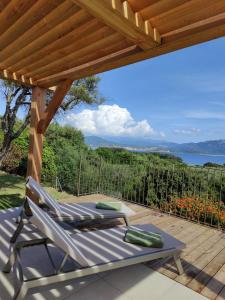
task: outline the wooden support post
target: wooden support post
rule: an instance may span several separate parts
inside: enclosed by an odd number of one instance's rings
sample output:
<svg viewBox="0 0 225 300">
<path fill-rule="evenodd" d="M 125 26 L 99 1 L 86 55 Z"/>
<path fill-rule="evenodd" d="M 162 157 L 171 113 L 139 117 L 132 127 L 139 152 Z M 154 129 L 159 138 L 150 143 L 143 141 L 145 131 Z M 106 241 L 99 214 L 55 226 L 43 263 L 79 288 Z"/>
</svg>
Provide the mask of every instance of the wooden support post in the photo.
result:
<svg viewBox="0 0 225 300">
<path fill-rule="evenodd" d="M 67 79 L 57 86 L 57 87 L 52 99 L 48 105 L 45 111 L 42 116 L 37 128 L 38 132 L 44 134 L 46 130 L 54 116 L 59 107 L 63 101 L 66 95 L 71 87 L 73 80 L 69 79 Z"/>
<path fill-rule="evenodd" d="M 38 87 L 34 87 L 32 91 L 31 117 L 30 127 L 29 146 L 28 162 L 27 169 L 27 176 L 31 176 L 38 182 L 40 182 L 42 162 L 43 139 L 43 134 L 38 132 L 38 126 L 39 122 L 43 117 L 45 110 L 46 90 Z M 33 201 L 38 202 L 37 198 L 27 190 L 26 193 L 29 197 L 31 197 Z"/>
</svg>

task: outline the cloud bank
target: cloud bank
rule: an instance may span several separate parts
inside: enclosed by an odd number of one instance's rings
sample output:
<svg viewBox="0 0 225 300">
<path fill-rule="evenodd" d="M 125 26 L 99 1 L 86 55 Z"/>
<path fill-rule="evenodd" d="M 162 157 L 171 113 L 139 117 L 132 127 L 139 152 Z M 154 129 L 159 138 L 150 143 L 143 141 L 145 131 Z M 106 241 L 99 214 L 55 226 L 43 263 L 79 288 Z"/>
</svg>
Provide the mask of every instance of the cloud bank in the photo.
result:
<svg viewBox="0 0 225 300">
<path fill-rule="evenodd" d="M 113 105 L 101 105 L 95 110 L 85 109 L 79 113 L 71 113 L 67 115 L 64 121 L 65 124 L 68 124 L 79 129 L 86 135 L 113 136 L 124 136 L 144 138 L 147 137 L 163 137 L 163 132 L 159 133 L 154 130 L 151 126 L 147 120 L 135 121 L 130 112 L 126 109 L 115 104 Z"/>
</svg>

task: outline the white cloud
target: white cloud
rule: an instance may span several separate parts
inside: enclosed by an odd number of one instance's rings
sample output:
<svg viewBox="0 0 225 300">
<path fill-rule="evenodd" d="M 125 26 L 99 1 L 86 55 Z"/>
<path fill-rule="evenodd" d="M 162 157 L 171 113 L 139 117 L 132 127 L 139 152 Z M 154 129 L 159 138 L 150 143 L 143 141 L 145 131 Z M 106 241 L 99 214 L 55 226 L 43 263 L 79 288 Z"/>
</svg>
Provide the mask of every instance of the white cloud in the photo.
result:
<svg viewBox="0 0 225 300">
<path fill-rule="evenodd" d="M 64 121 L 65 124 L 68 124 L 81 130 L 84 134 L 89 135 L 112 136 L 119 136 L 140 137 L 140 138 L 152 136 L 158 136 L 162 137 L 164 135 L 163 132 L 158 133 L 150 125 L 147 120 L 135 121 L 130 113 L 127 109 L 114 104 L 115 105 L 101 105 L 95 110 L 85 109 L 79 113 L 71 113 L 67 115 Z"/>
<path fill-rule="evenodd" d="M 194 135 L 200 132 L 201 130 L 198 128 L 190 128 L 188 129 L 174 129 L 174 131 L 176 134 L 189 135 Z"/>
<path fill-rule="evenodd" d="M 186 117 L 196 119 L 210 119 L 221 120 L 225 120 L 225 113 L 216 112 L 200 111 L 191 111 L 186 113 Z"/>
</svg>

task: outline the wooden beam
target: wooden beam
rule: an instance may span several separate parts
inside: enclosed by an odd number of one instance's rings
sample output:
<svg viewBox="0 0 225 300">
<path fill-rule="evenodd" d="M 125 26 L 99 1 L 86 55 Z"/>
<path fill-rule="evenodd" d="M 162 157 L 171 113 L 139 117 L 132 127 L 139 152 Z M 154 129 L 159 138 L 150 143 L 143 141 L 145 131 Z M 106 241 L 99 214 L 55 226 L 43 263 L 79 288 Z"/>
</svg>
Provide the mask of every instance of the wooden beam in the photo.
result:
<svg viewBox="0 0 225 300">
<path fill-rule="evenodd" d="M 28 163 L 27 168 L 27 176 L 31 176 L 38 182 L 40 182 L 42 163 L 43 138 L 43 134 L 42 134 L 37 131 L 38 125 L 44 114 L 45 108 L 46 90 L 39 87 L 34 87 L 32 91 L 31 115 L 30 129 L 29 144 Z M 27 190 L 27 194 L 31 197 L 33 201 L 37 202 L 38 200 L 31 194 Z"/>
<path fill-rule="evenodd" d="M 0 68 L 0 78 L 4 80 L 14 81 L 14 82 L 19 84 L 28 86 L 33 87 L 37 86 L 36 82 L 30 77 L 27 77 L 23 75 L 13 72 L 13 73 L 5 69 L 6 70 L 1 70 Z M 52 91 L 55 91 L 56 87 L 54 86 L 49 86 L 48 89 Z M 40 84 L 39 87 L 42 87 Z M 45 88 L 44 86 L 43 88 Z"/>
<path fill-rule="evenodd" d="M 33 86 L 34 84 L 33 79 L 20 74 L 14 73 L 16 72 L 11 72 L 6 69 L 0 69 L 0 78 L 7 80 L 9 80 L 22 84 L 29 86 Z"/>
<path fill-rule="evenodd" d="M 125 37 L 130 40 L 135 44 L 139 45 L 143 49 L 147 49 L 152 48 L 158 45 L 159 41 L 155 39 L 155 35 L 151 33 L 150 34 L 145 31 L 145 29 L 137 25 L 136 26 L 136 21 L 135 14 L 131 8 L 128 1 L 124 1 L 121 8 L 120 1 L 110 0 L 98 1 L 100 0 L 71 0 L 75 3 L 87 11 L 95 17 L 113 29 L 121 34 Z M 141 16 L 139 16 L 139 23 L 141 22 L 140 20 Z"/>
<path fill-rule="evenodd" d="M 56 112 L 61 104 L 63 100 L 70 88 L 73 82 L 74 81 L 69 79 L 64 81 L 59 85 L 58 85 L 56 90 L 51 101 L 48 105 L 44 113 L 43 115 L 42 113 L 42 118 L 39 120 L 37 132 L 41 134 L 44 134 L 47 128 L 54 116 Z"/>
<path fill-rule="evenodd" d="M 107 71 L 124 66 L 161 55 L 174 51 L 201 43 L 221 37 L 225 36 L 225 19 L 221 19 L 214 21 L 211 23 L 205 23 L 201 26 L 196 28 L 191 28 L 191 30 L 187 30 L 187 32 L 179 33 L 179 38 L 174 40 L 173 36 L 163 37 L 162 45 L 145 51 L 136 51 L 136 53 L 127 53 L 127 55 L 122 58 L 114 56 L 114 60 L 109 60 L 105 59 L 105 61 L 101 60 L 96 61 L 91 64 L 86 64 L 82 66 L 75 68 L 41 79 L 37 81 L 39 84 L 48 86 L 54 84 L 54 82 L 61 79 L 70 78 L 75 80 L 81 78 Z"/>
</svg>

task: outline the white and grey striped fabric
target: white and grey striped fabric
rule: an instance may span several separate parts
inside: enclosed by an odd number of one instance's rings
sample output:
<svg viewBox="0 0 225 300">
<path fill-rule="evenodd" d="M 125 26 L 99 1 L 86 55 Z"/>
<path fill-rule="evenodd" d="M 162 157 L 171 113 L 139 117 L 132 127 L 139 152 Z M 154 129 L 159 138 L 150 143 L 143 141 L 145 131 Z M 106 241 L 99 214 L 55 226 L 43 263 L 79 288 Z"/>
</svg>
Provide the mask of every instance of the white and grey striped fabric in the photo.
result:
<svg viewBox="0 0 225 300">
<path fill-rule="evenodd" d="M 30 190 L 36 194 L 36 196 L 40 197 L 41 201 L 45 203 L 56 215 L 60 217 L 62 214 L 62 212 L 59 204 L 42 188 L 40 184 L 38 184 L 30 175 L 27 179 L 27 181 L 26 185 Z"/>
<path fill-rule="evenodd" d="M 130 227 L 137 230 L 143 230 L 152 232 L 159 233 L 162 237 L 164 244 L 163 248 L 158 248 L 144 247 L 125 242 L 124 238 L 127 228 L 126 226 L 115 227 L 108 229 L 85 232 L 78 233 L 71 236 L 76 245 L 82 252 L 86 259 L 88 260 L 89 266 L 93 266 L 98 265 L 111 263 L 122 260 L 129 260 L 130 258 L 139 257 L 153 254 L 158 253 L 159 257 L 163 257 L 163 253 L 169 250 L 179 250 L 184 249 L 185 245 L 170 235 L 162 231 L 158 228 L 153 225 L 149 224 L 144 224 L 140 225 L 134 225 Z"/>
<path fill-rule="evenodd" d="M 71 238 L 69 234 L 64 230 L 46 213 L 41 209 L 31 200 L 27 197 L 27 200 L 32 213 L 32 217 L 30 218 L 30 222 L 33 224 L 44 234 L 56 245 L 82 266 L 83 267 L 85 267 L 89 265 L 87 260 L 80 250 L 76 247 L 75 243 Z"/>
<path fill-rule="evenodd" d="M 174 251 L 183 249 L 185 246 L 183 243 L 151 224 L 134 225 L 130 227 L 135 229 L 149 231 L 157 233 L 161 235 L 164 242 L 163 248 L 152 248 L 131 244 L 124 241 L 125 233 L 128 227 L 126 226 L 116 227 L 108 229 L 85 232 L 78 233 L 70 235 L 63 229 L 41 209 L 29 199 L 28 200 L 33 215 L 30 220 L 38 229 L 50 239 L 51 239 L 56 246 L 64 251 L 83 267 L 89 266 L 89 267 L 116 262 L 116 261 L 127 260 L 131 258 L 154 254 L 158 253 L 159 258 L 163 257 L 163 253 L 169 250 Z"/>
<path fill-rule="evenodd" d="M 51 210 L 51 215 L 58 218 L 60 220 L 65 221 L 69 220 L 71 221 L 94 220 L 105 219 L 120 218 L 135 216 L 135 212 L 126 205 L 121 202 L 121 211 L 116 211 L 100 209 L 96 209 L 96 202 L 68 203 L 60 204 L 51 197 L 32 177 L 28 177 L 27 183 L 27 187 L 37 195 Z"/>
</svg>

